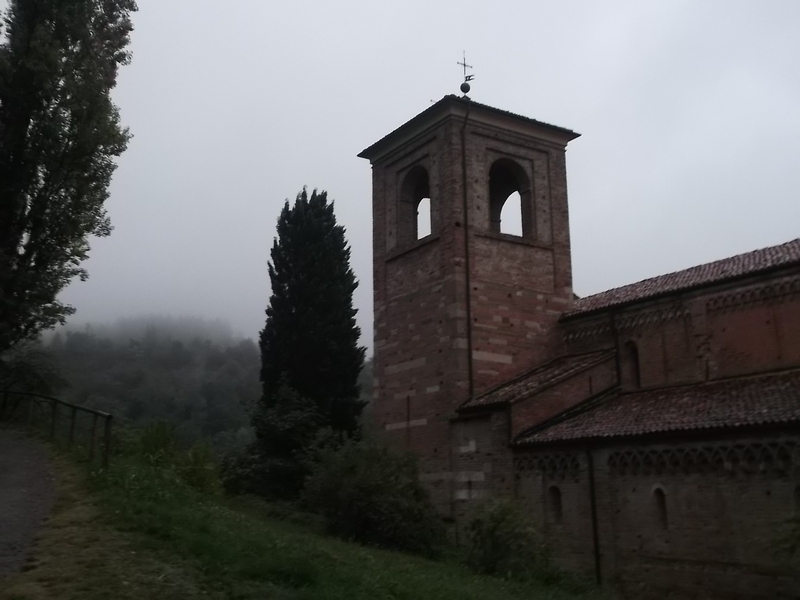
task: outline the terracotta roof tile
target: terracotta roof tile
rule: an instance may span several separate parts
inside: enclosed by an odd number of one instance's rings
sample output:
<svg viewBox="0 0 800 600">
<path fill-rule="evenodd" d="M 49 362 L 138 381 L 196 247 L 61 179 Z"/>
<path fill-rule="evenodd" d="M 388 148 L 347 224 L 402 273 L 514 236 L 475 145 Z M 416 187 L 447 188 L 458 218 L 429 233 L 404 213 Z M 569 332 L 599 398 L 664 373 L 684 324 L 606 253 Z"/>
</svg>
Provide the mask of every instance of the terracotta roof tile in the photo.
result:
<svg viewBox="0 0 800 600">
<path fill-rule="evenodd" d="M 572 310 L 566 313 L 565 318 L 678 291 L 719 282 L 776 268 L 800 263 L 800 238 L 783 244 L 761 249 L 679 271 L 651 278 L 621 287 L 609 290 L 577 300 Z"/>
<path fill-rule="evenodd" d="M 800 369 L 780 373 L 676 387 L 627 393 L 616 391 L 602 396 L 520 435 L 516 443 L 523 444 L 630 436 L 660 432 L 720 428 L 733 428 L 742 426 L 800 422 Z"/>
<path fill-rule="evenodd" d="M 585 354 L 564 356 L 530 370 L 517 377 L 498 386 L 478 397 L 467 401 L 461 406 L 459 410 L 485 407 L 516 402 L 528 397 L 546 387 L 568 378 L 613 356 L 613 350 L 603 350 Z"/>
</svg>

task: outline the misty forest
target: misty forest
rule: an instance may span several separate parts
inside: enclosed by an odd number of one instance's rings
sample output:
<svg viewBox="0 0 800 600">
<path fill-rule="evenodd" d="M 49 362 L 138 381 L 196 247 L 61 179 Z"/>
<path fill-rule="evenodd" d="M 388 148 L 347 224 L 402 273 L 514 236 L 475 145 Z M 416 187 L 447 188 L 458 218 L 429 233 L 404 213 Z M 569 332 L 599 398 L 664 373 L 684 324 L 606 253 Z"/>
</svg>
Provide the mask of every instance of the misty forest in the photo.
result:
<svg viewBox="0 0 800 600">
<path fill-rule="evenodd" d="M 252 339 L 234 337 L 229 326 L 221 321 L 209 321 L 198 318 L 170 318 L 151 316 L 120 320 L 115 323 L 65 327 L 47 336 L 38 344 L 25 347 L 19 353 L 50 373 L 47 383 L 39 382 L 31 388 L 54 394 L 67 401 L 112 413 L 122 426 L 141 426 L 154 421 L 172 423 L 180 440 L 188 445 L 201 440 L 207 441 L 217 455 L 223 456 L 249 444 L 255 439 L 250 417 L 261 395 L 259 376 L 261 361 L 258 346 Z M 368 362 L 360 377 L 362 399 L 370 393 L 370 371 Z"/>
</svg>

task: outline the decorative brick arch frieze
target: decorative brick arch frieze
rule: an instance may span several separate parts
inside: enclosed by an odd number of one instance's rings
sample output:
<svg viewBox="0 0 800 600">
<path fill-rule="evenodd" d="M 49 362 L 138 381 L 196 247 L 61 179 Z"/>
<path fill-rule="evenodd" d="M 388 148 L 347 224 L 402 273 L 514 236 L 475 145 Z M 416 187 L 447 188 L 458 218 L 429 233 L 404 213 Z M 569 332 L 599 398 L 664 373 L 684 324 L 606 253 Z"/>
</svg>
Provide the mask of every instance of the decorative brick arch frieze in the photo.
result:
<svg viewBox="0 0 800 600">
<path fill-rule="evenodd" d="M 698 447 L 682 447 L 617 451 L 610 454 L 607 463 L 611 474 L 620 476 L 633 475 L 706 473 L 725 474 L 772 474 L 785 475 L 800 467 L 800 440 L 786 440 L 781 442 L 724 444 Z"/>
<path fill-rule="evenodd" d="M 635 330 L 650 326 L 658 326 L 671 321 L 678 320 L 691 321 L 691 310 L 683 304 L 677 304 L 654 309 L 633 311 L 621 314 L 615 318 L 615 324 L 618 331 L 628 331 Z M 568 326 L 562 335 L 566 344 L 585 341 L 611 335 L 612 329 L 610 318 L 600 322 L 595 321 L 580 325 Z"/>
<path fill-rule="evenodd" d="M 772 302 L 784 302 L 800 295 L 800 276 L 795 276 L 745 288 L 736 288 L 709 298 L 705 303 L 708 314 L 729 310 L 734 310 L 761 303 Z M 616 328 L 621 331 L 636 329 L 651 325 L 660 325 L 667 322 L 680 319 L 691 320 L 692 316 L 689 308 L 681 302 L 681 304 L 649 310 L 632 311 L 616 317 Z M 582 342 L 611 334 L 610 319 L 601 322 L 593 321 L 583 324 L 570 324 L 565 326 L 563 338 L 566 343 Z"/>
<path fill-rule="evenodd" d="M 577 479 L 581 471 L 581 465 L 578 453 L 554 453 L 550 454 L 527 454 L 514 457 L 514 470 L 517 475 L 523 472 L 532 471 L 541 473 L 551 479 L 558 480 L 569 478 Z"/>
<path fill-rule="evenodd" d="M 571 327 L 565 330 L 563 334 L 564 341 L 568 344 L 590 340 L 611 335 L 611 328 L 610 323 L 605 321 L 600 323 L 595 322 L 580 326 Z"/>
<path fill-rule="evenodd" d="M 659 325 L 676 320 L 691 320 L 691 314 L 688 308 L 683 305 L 675 305 L 673 306 L 660 308 L 652 310 L 633 312 L 621 315 L 616 321 L 617 327 L 620 331 L 639 329 L 651 325 Z"/>
<path fill-rule="evenodd" d="M 709 314 L 717 312 L 735 310 L 758 304 L 772 302 L 782 302 L 800 295 L 800 276 L 796 276 L 742 289 L 735 289 L 725 293 L 717 295 L 707 301 L 706 308 Z"/>
</svg>

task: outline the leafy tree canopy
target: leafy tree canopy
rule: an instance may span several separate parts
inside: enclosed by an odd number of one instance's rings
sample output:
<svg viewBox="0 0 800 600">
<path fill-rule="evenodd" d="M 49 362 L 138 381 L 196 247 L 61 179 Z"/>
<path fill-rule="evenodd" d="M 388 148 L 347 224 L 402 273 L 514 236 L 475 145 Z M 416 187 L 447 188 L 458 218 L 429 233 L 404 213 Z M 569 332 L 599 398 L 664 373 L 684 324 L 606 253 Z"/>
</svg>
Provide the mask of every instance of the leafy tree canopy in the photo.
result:
<svg viewBox="0 0 800 600">
<path fill-rule="evenodd" d="M 5 29 L 0 49 L 0 352 L 62 321 L 75 310 L 57 301 L 57 295 L 74 277 L 87 278 L 80 264 L 88 256 L 88 235 L 107 236 L 112 229 L 103 206 L 115 166 L 113 159 L 125 150 L 130 135 L 121 127 L 118 110 L 110 98 L 119 67 L 129 62 L 130 14 L 138 8 L 133 0 L 12 0 L 3 18 Z"/>
<path fill-rule="evenodd" d="M 363 404 L 359 399 L 358 377 L 363 365 L 365 348 L 357 346 L 360 331 L 356 324 L 352 298 L 357 282 L 349 264 L 350 249 L 346 241 L 344 228 L 336 224 L 333 202 L 328 203 L 326 191 L 315 191 L 309 196 L 305 187 L 291 207 L 287 201 L 279 218 L 276 237 L 271 253 L 269 272 L 272 288 L 265 329 L 261 333 L 263 404 L 268 408 L 277 404 L 282 383 L 316 405 L 325 425 L 337 431 L 352 433 L 356 431 Z"/>
</svg>

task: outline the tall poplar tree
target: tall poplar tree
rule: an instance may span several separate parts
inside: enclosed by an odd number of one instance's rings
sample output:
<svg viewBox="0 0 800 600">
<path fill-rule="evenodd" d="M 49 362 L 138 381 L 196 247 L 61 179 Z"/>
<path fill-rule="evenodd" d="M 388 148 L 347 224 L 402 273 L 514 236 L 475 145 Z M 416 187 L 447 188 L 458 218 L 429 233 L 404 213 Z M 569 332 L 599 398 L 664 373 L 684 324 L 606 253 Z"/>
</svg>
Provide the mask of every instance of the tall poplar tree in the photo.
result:
<svg viewBox="0 0 800 600">
<path fill-rule="evenodd" d="M 130 135 L 121 127 L 118 110 L 110 98 L 120 66 L 129 63 L 128 42 L 132 28 L 130 14 L 138 8 L 133 0 L 12 0 L 3 17 L 4 34 L 0 42 L 0 352 L 64 320 L 74 309 L 59 302 L 56 295 L 76 276 L 85 279 L 88 273 L 79 266 L 89 252 L 88 236 L 106 236 L 112 231 L 104 206 L 116 158 L 125 150 Z"/>
<path fill-rule="evenodd" d="M 267 311 L 266 325 L 260 336 L 262 357 L 263 409 L 278 409 L 278 414 L 292 408 L 276 406 L 286 397 L 285 388 L 290 388 L 300 398 L 313 404 L 320 416 L 319 424 L 350 435 L 356 431 L 363 404 L 359 399 L 358 377 L 363 365 L 365 349 L 358 346 L 360 331 L 356 324 L 352 296 L 358 284 L 349 264 L 350 252 L 343 227 L 336 224 L 333 203 L 328 202 L 326 192 L 314 190 L 309 198 L 305 187 L 291 207 L 287 201 L 279 218 L 269 266 L 272 293 Z"/>
</svg>

